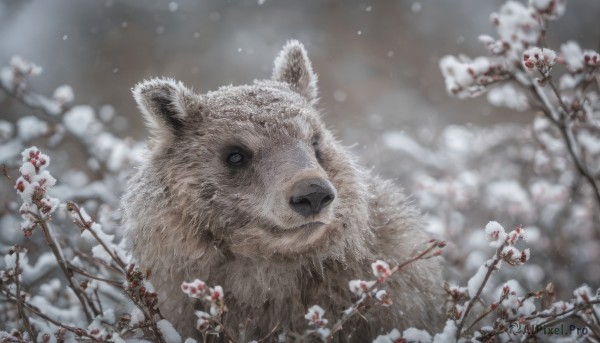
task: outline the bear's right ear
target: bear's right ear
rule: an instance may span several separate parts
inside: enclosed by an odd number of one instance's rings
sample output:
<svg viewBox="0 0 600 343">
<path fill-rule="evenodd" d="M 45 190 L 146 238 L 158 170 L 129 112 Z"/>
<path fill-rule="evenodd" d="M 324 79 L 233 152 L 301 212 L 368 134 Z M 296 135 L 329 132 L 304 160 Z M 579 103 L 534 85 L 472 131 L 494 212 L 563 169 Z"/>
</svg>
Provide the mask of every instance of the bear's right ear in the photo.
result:
<svg viewBox="0 0 600 343">
<path fill-rule="evenodd" d="M 180 82 L 167 78 L 156 78 L 149 80 L 145 80 L 137 84 L 132 90 L 134 98 L 148 125 L 151 131 L 160 136 L 167 134 L 173 134 L 181 128 L 184 124 L 185 120 L 189 115 L 190 106 L 194 100 L 194 94 Z"/>
<path fill-rule="evenodd" d="M 309 101 L 313 105 L 316 103 L 318 90 L 317 85 L 317 76 L 314 72 L 303 44 L 296 40 L 289 40 L 274 61 L 274 67 L 272 77 L 273 80 L 287 83 L 293 90 L 297 92 Z"/>
</svg>

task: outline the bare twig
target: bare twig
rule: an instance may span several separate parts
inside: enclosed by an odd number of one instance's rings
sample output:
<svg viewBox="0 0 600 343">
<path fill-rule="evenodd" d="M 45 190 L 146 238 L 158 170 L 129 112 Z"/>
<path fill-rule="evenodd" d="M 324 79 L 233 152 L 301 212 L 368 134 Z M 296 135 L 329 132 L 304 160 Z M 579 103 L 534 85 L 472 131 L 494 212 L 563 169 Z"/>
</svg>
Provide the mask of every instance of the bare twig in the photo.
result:
<svg viewBox="0 0 600 343">
<path fill-rule="evenodd" d="M 120 289 L 124 289 L 123 288 L 122 282 L 117 281 L 108 279 L 93 275 L 87 272 L 86 271 L 76 267 L 70 263 L 67 262 L 69 270 L 70 270 L 76 273 L 95 280 L 99 281 L 104 282 Z"/>
<path fill-rule="evenodd" d="M 58 106 L 57 111 L 53 111 L 48 108 L 49 103 L 56 102 L 54 100 L 42 95 L 31 92 L 26 90 L 18 93 L 8 88 L 0 81 L 0 90 L 4 91 L 5 93 L 24 105 L 34 110 L 39 111 L 45 115 L 42 117 L 38 115 L 37 116 L 44 120 L 48 120 L 55 123 L 60 121 L 60 117 L 70 108 L 66 106 Z M 35 111 L 32 113 L 36 114 Z"/>
<path fill-rule="evenodd" d="M 30 336 L 30 340 L 35 340 L 37 337 L 28 317 L 25 313 L 23 309 L 23 299 L 21 293 L 21 283 L 19 277 L 21 273 L 20 262 L 20 257 L 21 247 L 17 245 L 13 247 L 16 255 L 15 269 L 14 271 L 16 291 L 16 303 L 18 312 L 21 319 L 24 325 Z"/>
<path fill-rule="evenodd" d="M 84 336 L 95 340 L 95 338 L 87 333 L 84 329 L 64 324 L 44 314 L 41 310 L 34 306 L 26 302 L 23 302 L 23 307 L 35 315 L 46 321 L 47 321 L 60 328 L 64 328 L 69 331 L 74 333 L 78 336 Z M 18 302 L 17 297 L 4 288 L 0 288 L 0 292 L 8 299 L 13 301 Z"/>
<path fill-rule="evenodd" d="M 559 119 L 557 123 L 556 123 L 566 144 L 569 154 L 573 160 L 579 173 L 587 179 L 594 191 L 597 203 L 600 207 L 600 190 L 594 178 L 580 159 L 574 148 L 573 143 L 567 130 L 567 122 L 566 122 L 570 112 L 568 108 L 563 101 L 561 96 L 551 77 L 547 77 L 545 81 L 549 84 L 559 103 L 564 113 Z"/>
<path fill-rule="evenodd" d="M 548 83 L 556 96 L 563 112 L 563 116 L 559 113 L 557 117 L 555 117 L 553 109 L 555 109 L 540 87 L 537 87 L 533 84 L 529 85 L 525 85 L 519 82 L 516 83 L 531 91 L 530 92 L 542 106 L 538 106 L 547 119 L 549 119 L 559 130 L 567 148 L 568 153 L 573 161 L 578 172 L 581 175 L 589 182 L 593 189 L 597 204 L 600 206 L 600 189 L 597 184 L 595 179 L 583 164 L 575 150 L 567 128 L 566 120 L 568 116 L 569 112 L 560 95 L 550 76 L 546 75 L 540 70 L 537 71 L 542 75 L 544 81 Z M 519 66 L 522 72 L 525 72 L 522 66 Z M 515 76 L 512 80 L 519 81 Z"/>
<path fill-rule="evenodd" d="M 90 233 L 103 248 L 110 256 L 113 261 L 117 264 L 123 273 L 126 273 L 126 266 L 124 262 L 113 252 L 91 227 L 92 222 L 85 220 L 83 216 L 79 207 L 75 203 L 71 202 L 67 202 L 67 210 L 74 212 L 78 215 L 79 219 L 77 223 L 81 228 L 90 232 Z"/>
<path fill-rule="evenodd" d="M 73 281 L 71 271 L 70 271 L 59 244 L 58 243 L 55 238 L 53 232 L 51 228 L 46 221 L 38 216 L 38 223 L 44 235 L 47 244 L 50 248 L 55 257 L 62 272 L 65 276 L 67 280 L 69 287 L 73 290 L 75 294 L 82 306 L 84 312 L 89 322 L 91 322 L 93 318 L 89 311 L 88 306 L 83 296 L 81 291 Z"/>
<path fill-rule="evenodd" d="M 476 324 L 482 320 L 488 315 L 494 311 L 496 310 L 497 306 L 498 306 L 506 299 L 508 295 L 507 294 L 503 294 L 500 299 L 496 302 L 490 305 L 488 309 L 480 314 L 473 322 L 465 331 L 465 332 L 469 332 Z M 466 321 L 466 316 L 465 319 Z"/>
<path fill-rule="evenodd" d="M 12 183 L 12 179 L 8 173 L 7 169 L 5 164 L 2 164 L 2 175 L 6 177 L 10 183 L 11 181 Z"/>
<path fill-rule="evenodd" d="M 432 240 L 428 243 L 432 244 L 426 249 L 425 249 L 408 260 L 390 269 L 391 274 L 402 271 L 411 264 L 419 260 L 439 255 L 440 251 L 439 249 L 444 247 L 447 244 L 443 241 Z M 342 330 L 344 324 L 353 316 L 360 312 L 361 307 L 365 304 L 365 300 L 369 298 L 368 294 L 378 285 L 374 284 L 365 291 L 365 295 L 355 302 L 349 310 L 333 326 L 331 330 L 330 337 L 333 337 L 334 334 Z"/>
<path fill-rule="evenodd" d="M 497 250 L 494 258 L 489 266 L 487 266 L 488 270 L 485 275 L 484 279 L 477 291 L 474 297 L 469 300 L 467 307 L 461 316 L 462 318 L 458 324 L 456 334 L 457 339 L 461 337 L 463 327 L 467 319 L 470 312 L 473 308 L 474 304 L 480 299 L 481 294 L 491 275 L 494 271 L 500 260 L 502 259 L 501 254 L 502 249 L 507 245 L 506 240 Z"/>
</svg>

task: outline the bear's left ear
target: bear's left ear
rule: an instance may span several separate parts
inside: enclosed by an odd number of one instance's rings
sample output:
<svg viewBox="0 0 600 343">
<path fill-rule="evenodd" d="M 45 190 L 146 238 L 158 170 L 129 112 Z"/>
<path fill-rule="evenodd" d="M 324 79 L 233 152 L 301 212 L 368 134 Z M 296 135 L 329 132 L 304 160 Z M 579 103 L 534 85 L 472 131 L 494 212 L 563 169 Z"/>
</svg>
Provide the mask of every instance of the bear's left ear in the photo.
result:
<svg viewBox="0 0 600 343">
<path fill-rule="evenodd" d="M 307 53 L 302 43 L 296 40 L 289 40 L 274 61 L 274 67 L 272 79 L 276 81 L 280 81 L 289 84 L 292 89 L 302 95 L 312 104 L 316 103 L 317 99 L 317 76 L 313 71 L 310 60 L 308 58 Z"/>
<path fill-rule="evenodd" d="M 195 95 L 180 82 L 167 78 L 156 78 L 138 83 L 132 90 L 136 102 L 145 119 L 150 130 L 156 135 L 159 140 L 174 135 L 184 125 L 185 121 L 189 116 L 189 109 L 194 102 Z"/>
</svg>

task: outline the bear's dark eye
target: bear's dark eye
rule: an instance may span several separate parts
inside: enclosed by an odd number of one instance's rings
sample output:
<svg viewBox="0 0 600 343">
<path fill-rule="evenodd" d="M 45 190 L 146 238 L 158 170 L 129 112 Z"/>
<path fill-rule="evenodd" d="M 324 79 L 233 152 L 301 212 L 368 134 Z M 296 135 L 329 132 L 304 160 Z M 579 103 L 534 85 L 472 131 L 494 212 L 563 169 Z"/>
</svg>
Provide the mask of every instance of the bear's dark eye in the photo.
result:
<svg viewBox="0 0 600 343">
<path fill-rule="evenodd" d="M 222 152 L 223 159 L 226 163 L 228 165 L 232 167 L 239 167 L 243 166 L 249 162 L 252 156 L 252 154 L 250 150 L 240 146 L 235 145 L 233 146 L 229 146 L 224 148 Z"/>
<path fill-rule="evenodd" d="M 228 163 L 232 164 L 233 165 L 238 165 L 244 162 L 245 158 L 244 157 L 241 153 L 231 153 L 228 157 Z"/>
<path fill-rule="evenodd" d="M 314 148 L 317 148 L 319 144 L 319 137 L 316 135 L 314 135 L 311 140 L 311 143 Z"/>
<path fill-rule="evenodd" d="M 318 134 L 314 134 L 311 140 L 311 142 L 312 146 L 315 152 L 316 159 L 317 158 L 320 162 L 321 158 L 321 153 L 319 144 L 320 138 Z"/>
</svg>

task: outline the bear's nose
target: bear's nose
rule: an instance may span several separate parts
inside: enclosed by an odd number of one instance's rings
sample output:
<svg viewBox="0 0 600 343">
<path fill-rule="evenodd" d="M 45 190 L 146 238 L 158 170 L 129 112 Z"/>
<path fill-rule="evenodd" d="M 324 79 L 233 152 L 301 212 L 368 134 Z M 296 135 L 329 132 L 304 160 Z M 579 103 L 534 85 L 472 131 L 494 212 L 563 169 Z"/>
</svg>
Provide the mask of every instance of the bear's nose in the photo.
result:
<svg viewBox="0 0 600 343">
<path fill-rule="evenodd" d="M 290 202 L 290 207 L 298 213 L 306 217 L 317 214 L 331 203 L 335 197 L 334 191 L 330 183 L 325 180 L 318 178 L 308 178 L 296 182 L 292 188 Z"/>
</svg>

